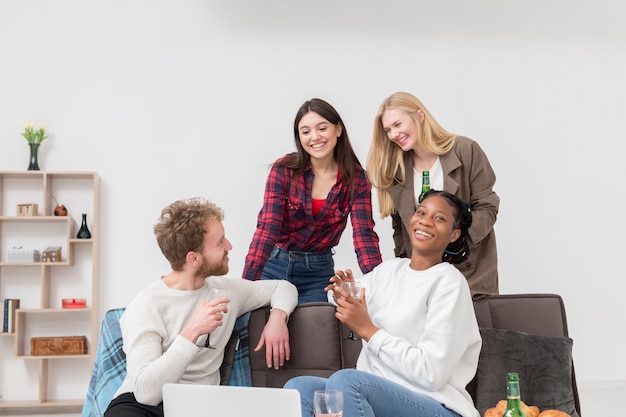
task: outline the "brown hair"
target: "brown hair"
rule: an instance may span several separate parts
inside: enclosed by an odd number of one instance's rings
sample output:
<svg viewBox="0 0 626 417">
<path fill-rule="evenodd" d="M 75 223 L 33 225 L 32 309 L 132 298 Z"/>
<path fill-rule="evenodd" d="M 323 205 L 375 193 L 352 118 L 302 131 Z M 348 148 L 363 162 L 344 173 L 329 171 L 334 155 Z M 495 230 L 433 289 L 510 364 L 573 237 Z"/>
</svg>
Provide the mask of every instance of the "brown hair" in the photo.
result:
<svg viewBox="0 0 626 417">
<path fill-rule="evenodd" d="M 341 129 L 341 134 L 337 139 L 337 143 L 334 149 L 333 156 L 338 165 L 341 180 L 350 184 L 351 193 L 354 191 L 354 181 L 356 174 L 356 167 L 361 165 L 351 145 L 347 130 L 339 114 L 333 106 L 321 99 L 314 98 L 303 103 L 296 115 L 294 122 L 294 138 L 297 151 L 274 163 L 274 165 L 281 166 L 294 170 L 294 180 L 296 180 L 304 171 L 310 162 L 310 156 L 304 149 L 300 141 L 298 125 L 303 117 L 310 112 L 316 113 L 334 125 L 338 125 Z"/>
<path fill-rule="evenodd" d="M 153 230 L 162 253 L 169 262 L 173 270 L 178 271 L 182 270 L 188 252 L 201 250 L 206 232 L 206 223 L 215 219 L 222 221 L 224 217 L 223 209 L 199 197 L 183 200 L 178 200 L 164 208 Z"/>
</svg>

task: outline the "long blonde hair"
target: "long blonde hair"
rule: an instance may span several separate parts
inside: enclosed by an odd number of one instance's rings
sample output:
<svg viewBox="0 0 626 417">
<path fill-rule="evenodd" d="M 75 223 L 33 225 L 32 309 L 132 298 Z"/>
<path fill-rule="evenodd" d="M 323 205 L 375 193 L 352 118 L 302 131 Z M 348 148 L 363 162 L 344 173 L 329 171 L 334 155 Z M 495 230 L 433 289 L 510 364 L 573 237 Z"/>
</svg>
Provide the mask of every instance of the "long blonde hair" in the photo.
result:
<svg viewBox="0 0 626 417">
<path fill-rule="evenodd" d="M 367 161 L 367 174 L 371 183 L 377 190 L 381 218 L 387 217 L 394 211 L 393 202 L 388 190 L 397 182 L 403 184 L 406 177 L 406 168 L 403 162 L 404 151 L 396 144 L 390 141 L 382 125 L 382 116 L 387 109 L 397 109 L 402 110 L 409 114 L 421 128 L 421 134 L 418 140 L 419 146 L 438 155 L 444 155 L 452 149 L 456 135 L 445 130 L 434 118 L 422 103 L 412 94 L 404 92 L 396 92 L 384 100 L 377 113 L 374 122 L 372 142 L 369 151 Z M 421 122 L 418 110 L 423 114 L 424 118 Z M 401 175 L 396 180 L 396 173 L 399 169 Z"/>
</svg>

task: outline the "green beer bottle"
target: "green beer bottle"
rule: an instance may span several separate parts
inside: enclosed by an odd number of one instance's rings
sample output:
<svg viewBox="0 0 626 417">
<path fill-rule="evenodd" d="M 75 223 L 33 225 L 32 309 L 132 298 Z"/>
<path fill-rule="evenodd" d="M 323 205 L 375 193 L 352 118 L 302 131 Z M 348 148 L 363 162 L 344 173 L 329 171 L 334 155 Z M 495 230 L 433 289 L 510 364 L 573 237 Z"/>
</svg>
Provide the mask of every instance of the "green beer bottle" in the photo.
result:
<svg viewBox="0 0 626 417">
<path fill-rule="evenodd" d="M 521 404 L 521 400 L 519 382 L 519 377 L 518 373 L 507 373 L 507 405 L 503 417 L 526 417 L 526 415 L 522 408 Z"/>
<path fill-rule="evenodd" d="M 430 189 L 430 184 L 429 171 L 425 169 L 422 173 L 422 187 L 421 192 L 418 198 L 418 203 L 421 203 L 424 197 L 425 193 L 429 191 Z"/>
</svg>

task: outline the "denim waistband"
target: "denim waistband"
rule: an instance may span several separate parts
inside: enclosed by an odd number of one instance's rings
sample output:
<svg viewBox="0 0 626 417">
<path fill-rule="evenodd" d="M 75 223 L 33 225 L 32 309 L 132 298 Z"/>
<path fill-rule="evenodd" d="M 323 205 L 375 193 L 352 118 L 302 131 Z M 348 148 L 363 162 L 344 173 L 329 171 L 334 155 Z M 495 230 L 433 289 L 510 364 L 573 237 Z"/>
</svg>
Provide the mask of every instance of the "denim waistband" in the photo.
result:
<svg viewBox="0 0 626 417">
<path fill-rule="evenodd" d="M 277 257 L 285 259 L 289 259 L 295 261 L 324 261 L 333 257 L 332 249 L 324 252 L 311 252 L 289 251 L 281 248 L 275 245 L 271 257 Z"/>
</svg>

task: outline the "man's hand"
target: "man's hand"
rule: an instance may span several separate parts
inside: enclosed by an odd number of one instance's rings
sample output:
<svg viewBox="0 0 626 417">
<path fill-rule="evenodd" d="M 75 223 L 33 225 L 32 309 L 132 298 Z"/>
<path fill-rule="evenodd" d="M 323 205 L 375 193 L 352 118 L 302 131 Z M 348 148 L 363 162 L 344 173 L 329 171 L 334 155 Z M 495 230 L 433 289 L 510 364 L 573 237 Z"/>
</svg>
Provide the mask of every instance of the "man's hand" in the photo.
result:
<svg viewBox="0 0 626 417">
<path fill-rule="evenodd" d="M 268 368 L 280 369 L 278 368 L 284 365 L 285 361 L 290 359 L 289 335 L 287 325 L 287 315 L 284 311 L 277 309 L 272 309 L 270 316 L 261 336 L 258 344 L 254 350 L 256 352 L 262 349 L 263 345 L 266 344 L 266 363 Z"/>
<path fill-rule="evenodd" d="M 227 304 L 231 300 L 227 298 L 221 298 L 219 299 L 203 302 L 195 312 L 187 323 L 181 330 L 180 335 L 186 338 L 195 344 L 200 336 L 211 333 L 218 327 L 222 325 L 224 316 L 228 311 Z"/>
</svg>

